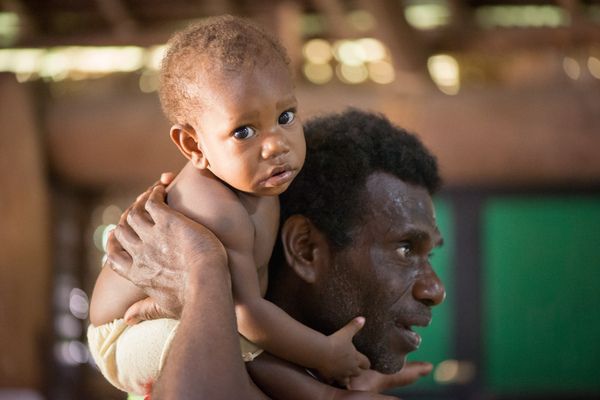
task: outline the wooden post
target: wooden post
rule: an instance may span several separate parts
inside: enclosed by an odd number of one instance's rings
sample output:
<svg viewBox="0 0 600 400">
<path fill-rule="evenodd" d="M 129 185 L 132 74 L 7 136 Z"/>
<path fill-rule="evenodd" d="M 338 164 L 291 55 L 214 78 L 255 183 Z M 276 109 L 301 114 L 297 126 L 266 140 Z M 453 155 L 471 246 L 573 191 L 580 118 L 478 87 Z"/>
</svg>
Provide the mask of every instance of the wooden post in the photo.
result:
<svg viewBox="0 0 600 400">
<path fill-rule="evenodd" d="M 34 112 L 31 99 L 27 92 L 27 87 L 18 83 L 12 74 L 0 74 L 0 315 L 0 388 L 26 388 L 41 389 L 44 380 L 42 340 L 51 335 L 49 286 L 50 268 L 48 194 L 41 135 L 37 132 Z"/>
</svg>

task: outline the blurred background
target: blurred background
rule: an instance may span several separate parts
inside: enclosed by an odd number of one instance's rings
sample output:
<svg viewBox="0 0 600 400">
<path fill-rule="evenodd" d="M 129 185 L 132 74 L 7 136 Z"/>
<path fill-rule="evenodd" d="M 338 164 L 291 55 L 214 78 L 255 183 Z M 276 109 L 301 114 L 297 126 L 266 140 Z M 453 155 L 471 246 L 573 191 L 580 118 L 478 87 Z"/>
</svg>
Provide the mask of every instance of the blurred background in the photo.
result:
<svg viewBox="0 0 600 400">
<path fill-rule="evenodd" d="M 105 236 L 128 205 L 164 171 L 178 171 L 185 161 L 168 137 L 169 124 L 162 115 L 156 93 L 156 70 L 169 35 L 195 20 L 225 13 L 248 16 L 279 35 L 290 51 L 303 118 L 352 106 L 385 113 L 392 121 L 419 135 L 439 159 L 446 186 L 435 202 L 445 244 L 432 260 L 447 287 L 447 299 L 434 313 L 434 323 L 422 330 L 423 346 L 410 358 L 434 363 L 434 372 L 418 384 L 392 392 L 406 399 L 600 399 L 600 0 L 260 0 L 0 0 L 0 351 L 0 399 L 123 399 L 127 396 L 106 383 L 91 361 L 85 341 L 90 293 L 103 262 Z"/>
</svg>

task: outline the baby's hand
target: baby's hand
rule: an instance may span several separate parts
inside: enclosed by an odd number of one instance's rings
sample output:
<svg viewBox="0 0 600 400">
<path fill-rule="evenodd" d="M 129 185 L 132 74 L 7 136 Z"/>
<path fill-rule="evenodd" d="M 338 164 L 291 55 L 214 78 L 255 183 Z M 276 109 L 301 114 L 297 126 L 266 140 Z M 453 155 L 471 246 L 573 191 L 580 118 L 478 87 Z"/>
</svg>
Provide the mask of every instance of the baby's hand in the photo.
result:
<svg viewBox="0 0 600 400">
<path fill-rule="evenodd" d="M 400 371 L 390 375 L 385 375 L 376 371 L 372 370 L 365 371 L 358 377 L 351 379 L 347 389 L 355 390 L 368 391 L 376 393 L 381 393 L 399 386 L 405 386 L 411 384 L 421 377 L 426 376 L 432 371 L 433 365 L 429 363 L 416 361 L 408 361 Z"/>
<path fill-rule="evenodd" d="M 174 315 L 169 314 L 164 310 L 151 298 L 148 297 L 135 303 L 126 311 L 124 318 L 128 325 L 135 325 L 142 321 L 166 318 L 176 319 Z"/>
<path fill-rule="evenodd" d="M 346 386 L 352 377 L 359 376 L 362 371 L 370 368 L 370 363 L 367 357 L 361 353 L 357 351 L 352 342 L 353 336 L 364 326 L 365 320 L 363 317 L 357 317 L 345 326 L 328 337 L 330 344 L 330 349 L 329 356 L 325 358 L 318 370 L 322 377 L 327 381 L 335 381 L 342 386 Z"/>
</svg>

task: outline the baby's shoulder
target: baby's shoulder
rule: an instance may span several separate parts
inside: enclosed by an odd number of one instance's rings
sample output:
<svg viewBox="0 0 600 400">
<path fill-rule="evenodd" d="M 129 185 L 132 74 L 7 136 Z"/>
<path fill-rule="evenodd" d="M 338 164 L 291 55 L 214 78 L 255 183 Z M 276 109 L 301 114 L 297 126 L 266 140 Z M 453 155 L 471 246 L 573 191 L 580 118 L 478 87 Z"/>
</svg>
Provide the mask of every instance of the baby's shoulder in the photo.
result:
<svg viewBox="0 0 600 400">
<path fill-rule="evenodd" d="M 228 218 L 243 219 L 247 212 L 235 191 L 211 174 L 197 169 L 192 170 L 184 168 L 169 187 L 167 193 L 167 202 L 170 207 L 203 224 L 210 224 L 211 221 L 216 221 Z"/>
</svg>

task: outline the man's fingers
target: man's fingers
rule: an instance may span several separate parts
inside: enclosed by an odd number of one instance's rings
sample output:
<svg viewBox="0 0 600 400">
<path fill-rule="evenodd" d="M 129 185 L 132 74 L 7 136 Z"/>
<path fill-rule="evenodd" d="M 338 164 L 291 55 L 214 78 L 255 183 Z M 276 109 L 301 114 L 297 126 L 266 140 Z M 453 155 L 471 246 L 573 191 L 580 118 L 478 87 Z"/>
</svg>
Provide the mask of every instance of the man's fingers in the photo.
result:
<svg viewBox="0 0 600 400">
<path fill-rule="evenodd" d="M 129 253 L 123 248 L 121 244 L 117 239 L 114 230 L 109 233 L 107 244 L 107 264 L 109 267 L 120 275 L 129 270 L 133 262 L 133 260 Z"/>
<path fill-rule="evenodd" d="M 166 211 L 170 212 L 171 210 L 165 202 L 166 191 L 164 187 L 159 186 L 154 189 L 151 193 L 145 205 L 145 208 L 150 218 L 154 221 L 164 218 L 164 212 Z"/>
<path fill-rule="evenodd" d="M 164 172 L 166 173 L 162 173 L 160 179 L 160 183 L 164 185 L 168 185 L 173 181 L 176 176 L 176 174 L 172 172 Z"/>
</svg>

